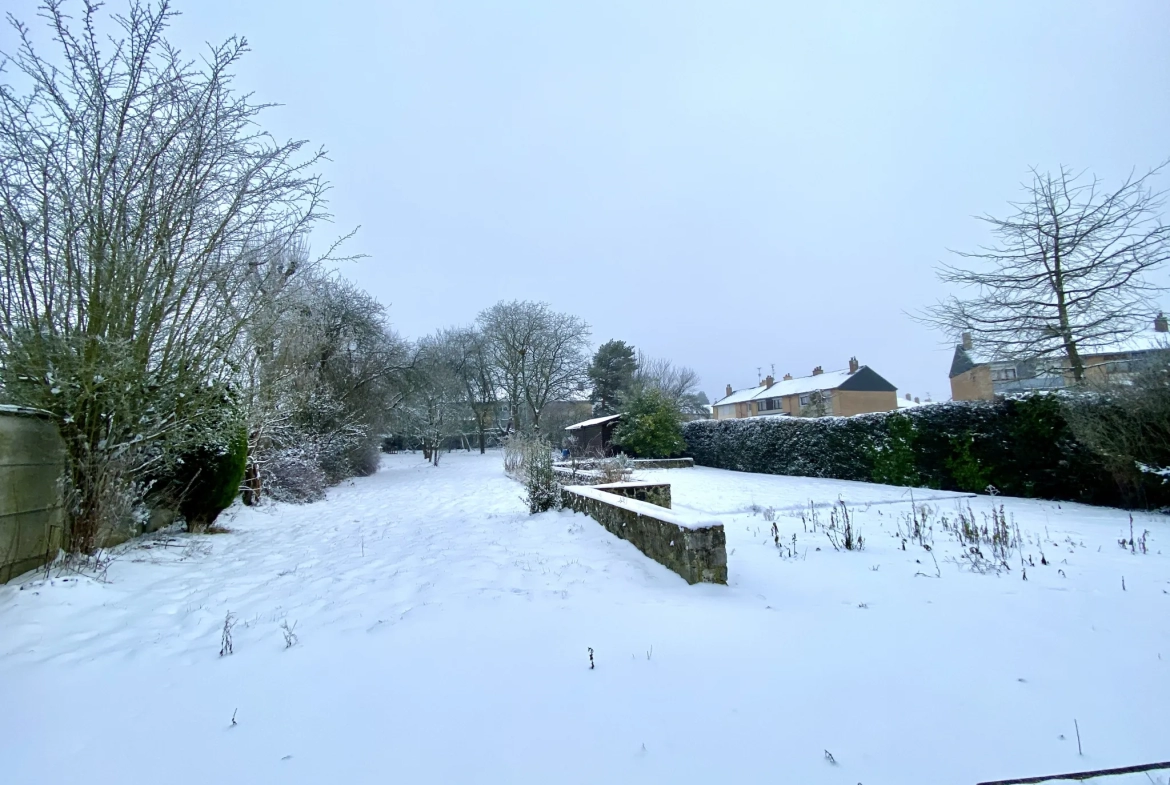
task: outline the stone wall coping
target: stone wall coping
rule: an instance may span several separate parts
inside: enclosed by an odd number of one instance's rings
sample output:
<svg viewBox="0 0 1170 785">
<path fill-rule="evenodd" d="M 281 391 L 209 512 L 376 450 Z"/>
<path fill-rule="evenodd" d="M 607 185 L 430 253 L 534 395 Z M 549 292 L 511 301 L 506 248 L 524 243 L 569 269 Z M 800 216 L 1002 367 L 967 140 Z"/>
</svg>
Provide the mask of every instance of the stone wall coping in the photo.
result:
<svg viewBox="0 0 1170 785">
<path fill-rule="evenodd" d="M 607 483 L 594 486 L 588 486 L 596 489 L 619 488 L 641 488 L 669 486 L 669 484 L 664 482 L 642 481 L 626 481 L 611 483 Z"/>
<path fill-rule="evenodd" d="M 46 417 L 50 418 L 53 417 L 52 413 L 42 409 L 6 404 L 0 404 L 0 414 L 21 416 Z"/>
<path fill-rule="evenodd" d="M 640 501 L 604 491 L 591 486 L 566 486 L 564 490 L 588 498 L 677 526 L 681 529 L 698 530 L 723 526 L 722 521 L 715 519 L 700 520 L 690 519 L 673 511 L 648 502 Z"/>
</svg>

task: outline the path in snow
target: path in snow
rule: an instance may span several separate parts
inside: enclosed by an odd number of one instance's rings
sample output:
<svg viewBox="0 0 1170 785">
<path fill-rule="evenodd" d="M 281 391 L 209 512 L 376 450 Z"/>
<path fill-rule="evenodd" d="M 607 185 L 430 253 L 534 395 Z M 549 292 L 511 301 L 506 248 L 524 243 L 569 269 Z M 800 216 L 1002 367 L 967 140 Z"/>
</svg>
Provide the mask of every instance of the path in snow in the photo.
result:
<svg viewBox="0 0 1170 785">
<path fill-rule="evenodd" d="M 380 473 L 332 490 L 321 504 L 232 510 L 231 534 L 141 541 L 123 548 L 105 583 L 26 576 L 0 590 L 0 751 L 5 781 L 117 783 L 164 779 L 169 782 L 670 782 L 943 783 L 1068 771 L 1170 758 L 1170 626 L 1166 520 L 1135 515 L 1138 536 L 1149 528 L 1149 555 L 1131 554 L 1116 545 L 1130 525 L 1125 512 L 1013 499 L 959 499 L 925 490 L 940 511 L 968 502 L 979 514 L 1002 502 L 1029 540 L 1024 555 L 1046 554 L 1054 564 L 997 576 L 972 574 L 951 563 L 959 547 L 935 531 L 941 578 L 927 552 L 894 536 L 909 508 L 906 488 L 733 473 L 704 469 L 642 473 L 673 482 L 676 509 L 722 516 L 728 531 L 730 586 L 691 586 L 583 516 L 565 512 L 526 516 L 519 486 L 503 477 L 499 457 L 452 454 L 436 470 L 414 455 L 388 456 Z M 868 545 L 861 553 L 834 552 L 824 536 L 806 533 L 796 512 L 811 500 L 825 506 L 839 498 L 849 502 Z M 799 559 L 780 558 L 758 508 L 775 507 L 783 542 L 797 536 Z M 238 616 L 232 657 L 218 657 L 226 612 Z M 287 619 L 300 641 L 288 650 L 279 626 Z M 1077 757 L 1072 718 L 1079 720 L 1086 754 Z M 586 647 L 593 647 L 598 669 L 589 671 Z"/>
</svg>

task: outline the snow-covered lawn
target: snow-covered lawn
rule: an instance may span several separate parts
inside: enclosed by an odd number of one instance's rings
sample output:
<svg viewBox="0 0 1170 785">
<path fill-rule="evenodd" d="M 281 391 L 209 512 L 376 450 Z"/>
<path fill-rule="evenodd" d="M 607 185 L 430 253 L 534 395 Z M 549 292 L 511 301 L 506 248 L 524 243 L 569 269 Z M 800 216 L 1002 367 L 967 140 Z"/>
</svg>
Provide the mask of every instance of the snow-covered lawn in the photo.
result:
<svg viewBox="0 0 1170 785">
<path fill-rule="evenodd" d="M 436 470 L 414 455 L 387 456 L 380 473 L 335 489 L 319 504 L 232 510 L 228 534 L 160 537 L 124 547 L 104 582 L 27 575 L 0 589 L 0 780 L 13 783 L 426 782 L 492 783 L 958 783 L 1170 760 L 1170 521 L 1157 515 L 1134 515 L 1135 535 L 1148 531 L 1145 555 L 1118 546 L 1130 526 L 1127 512 L 1065 504 L 915 491 L 916 500 L 933 508 L 935 558 L 914 540 L 901 547 L 911 506 L 906 488 L 695 469 L 640 473 L 672 483 L 676 510 L 724 520 L 728 537 L 730 586 L 690 585 L 580 514 L 525 515 L 518 486 L 502 476 L 500 455 L 448 455 Z M 979 519 L 1001 503 L 1026 541 L 1002 574 L 977 574 L 957 563 L 962 549 L 937 520 L 969 505 Z M 823 531 L 807 532 L 799 513 L 813 500 L 822 526 L 838 498 L 845 501 L 866 543 L 862 552 L 835 551 Z M 237 616 L 231 656 L 219 657 L 226 613 Z M 782 555 L 769 532 L 765 509 L 775 508 Z M 299 641 L 287 649 L 281 624 L 288 621 Z M 1020 558 L 1033 558 L 1024 582 Z M 1076 720 L 1085 754 L 1077 755 Z"/>
</svg>

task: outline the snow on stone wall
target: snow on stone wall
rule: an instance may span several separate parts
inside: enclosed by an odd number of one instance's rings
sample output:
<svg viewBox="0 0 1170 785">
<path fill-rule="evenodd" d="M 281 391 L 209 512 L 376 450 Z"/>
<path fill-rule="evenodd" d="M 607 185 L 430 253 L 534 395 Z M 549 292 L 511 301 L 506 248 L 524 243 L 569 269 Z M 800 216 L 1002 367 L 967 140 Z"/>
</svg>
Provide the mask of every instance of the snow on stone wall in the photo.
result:
<svg viewBox="0 0 1170 785">
<path fill-rule="evenodd" d="M 674 513 L 666 507 L 638 499 L 635 486 L 644 485 L 647 499 L 656 496 L 650 486 L 659 484 L 618 483 L 620 495 L 596 487 L 570 486 L 563 488 L 562 497 L 565 507 L 587 514 L 615 535 L 630 542 L 644 554 L 682 576 L 690 584 L 703 582 L 727 584 L 726 538 L 722 523 L 714 520 L 692 520 Z"/>
</svg>

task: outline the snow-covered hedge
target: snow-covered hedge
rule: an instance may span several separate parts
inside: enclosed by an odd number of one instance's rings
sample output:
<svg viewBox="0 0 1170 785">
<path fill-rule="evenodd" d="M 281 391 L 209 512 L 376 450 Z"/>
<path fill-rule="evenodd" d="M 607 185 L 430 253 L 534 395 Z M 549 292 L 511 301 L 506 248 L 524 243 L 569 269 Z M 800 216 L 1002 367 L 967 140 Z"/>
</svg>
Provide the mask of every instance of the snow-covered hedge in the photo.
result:
<svg viewBox="0 0 1170 785">
<path fill-rule="evenodd" d="M 689 454 L 700 465 L 741 471 L 926 486 L 950 490 L 986 492 L 990 486 L 997 493 L 1106 505 L 1159 507 L 1170 505 L 1170 486 L 1141 476 L 1114 477 L 1099 456 L 1075 439 L 1055 396 L 1033 396 L 994 402 L 958 402 L 916 407 L 908 410 L 843 418 L 801 418 L 779 417 L 714 421 L 705 419 L 683 425 Z"/>
</svg>

